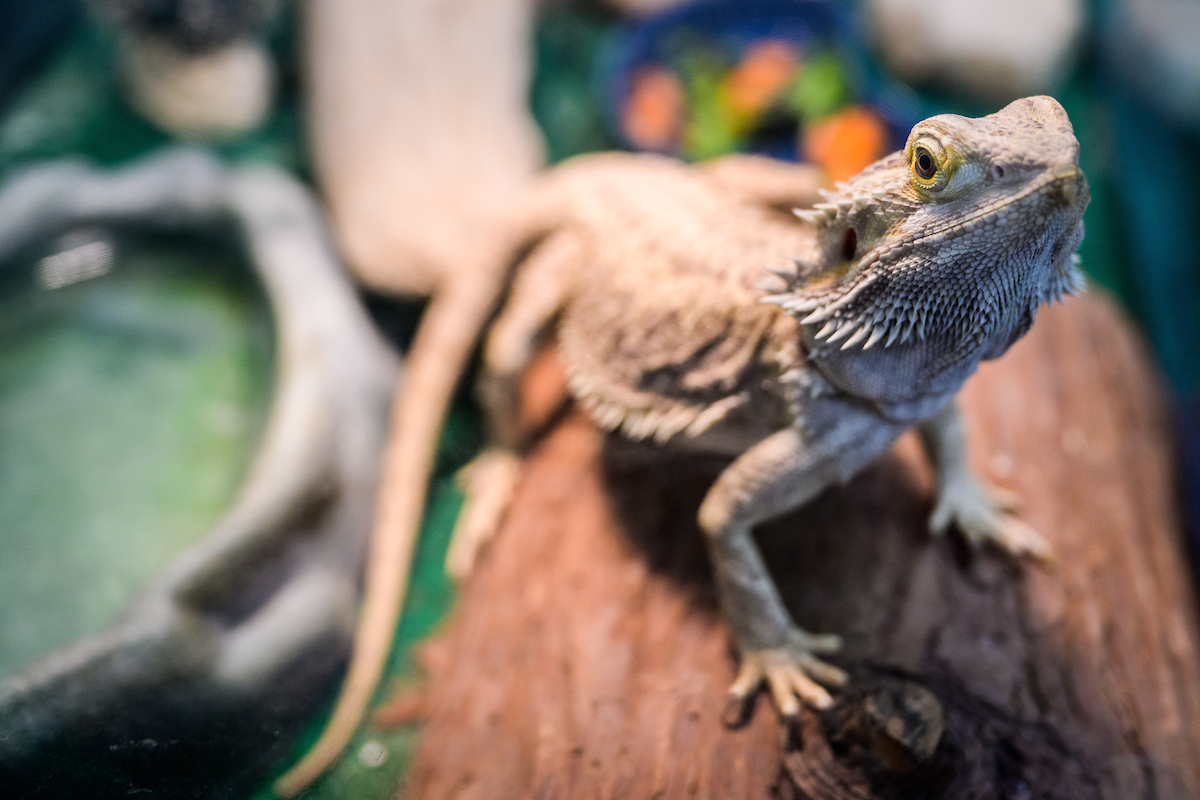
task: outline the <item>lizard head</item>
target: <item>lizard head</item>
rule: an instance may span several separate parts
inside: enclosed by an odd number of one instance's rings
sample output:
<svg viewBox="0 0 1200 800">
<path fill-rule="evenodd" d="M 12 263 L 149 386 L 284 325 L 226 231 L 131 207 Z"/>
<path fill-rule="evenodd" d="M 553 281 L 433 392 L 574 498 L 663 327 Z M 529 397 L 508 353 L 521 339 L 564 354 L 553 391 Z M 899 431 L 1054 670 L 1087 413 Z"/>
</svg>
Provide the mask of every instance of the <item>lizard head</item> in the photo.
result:
<svg viewBox="0 0 1200 800">
<path fill-rule="evenodd" d="M 825 202 L 797 214 L 814 228 L 816 245 L 811 260 L 799 262 L 787 292 L 765 298 L 793 312 L 802 322 L 810 358 L 838 388 L 905 413 L 902 407 L 940 402 L 954 392 L 983 359 L 997 357 L 1030 328 L 1038 306 L 1084 286 L 1075 251 L 1083 238 L 1082 214 L 1089 200 L 1088 184 L 1078 166 L 1079 145 L 1064 109 L 1050 97 L 1030 97 L 1016 101 L 990 116 L 974 119 L 953 115 L 935 116 L 915 125 L 903 150 L 887 156 L 825 195 Z"/>
</svg>

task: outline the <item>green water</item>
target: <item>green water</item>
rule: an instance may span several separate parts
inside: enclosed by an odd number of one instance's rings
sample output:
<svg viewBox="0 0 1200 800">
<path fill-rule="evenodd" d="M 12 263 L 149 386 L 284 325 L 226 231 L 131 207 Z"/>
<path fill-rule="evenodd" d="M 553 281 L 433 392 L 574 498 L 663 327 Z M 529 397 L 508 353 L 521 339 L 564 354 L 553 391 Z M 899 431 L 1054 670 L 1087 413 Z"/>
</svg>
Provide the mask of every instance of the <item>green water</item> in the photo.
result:
<svg viewBox="0 0 1200 800">
<path fill-rule="evenodd" d="M 272 376 L 270 319 L 265 302 L 240 265 L 216 251 L 191 244 L 117 246 L 109 273 L 52 290 L 38 285 L 35 269 L 9 267 L 0 274 L 0 676 L 9 674 L 81 636 L 112 625 L 131 598 L 182 549 L 202 537 L 235 497 L 265 421 Z"/>
</svg>

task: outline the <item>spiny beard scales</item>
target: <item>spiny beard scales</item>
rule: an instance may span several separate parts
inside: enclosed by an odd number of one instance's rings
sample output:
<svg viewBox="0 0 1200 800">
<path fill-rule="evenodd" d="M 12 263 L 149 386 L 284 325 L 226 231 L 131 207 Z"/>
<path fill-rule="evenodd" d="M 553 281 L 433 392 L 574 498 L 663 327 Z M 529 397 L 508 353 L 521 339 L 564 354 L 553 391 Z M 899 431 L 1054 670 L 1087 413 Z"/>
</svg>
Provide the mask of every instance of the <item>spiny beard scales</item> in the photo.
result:
<svg viewBox="0 0 1200 800">
<path fill-rule="evenodd" d="M 932 329 L 973 340 L 962 344 L 978 344 L 1003 314 L 1000 305 L 1014 303 L 1023 308 L 1031 300 L 1033 306 L 1057 301 L 1087 288 L 1077 253 L 1071 253 L 1051 264 L 1047 278 L 1040 288 L 1014 286 L 1020 268 L 1015 264 L 984 263 L 972 270 L 925 269 L 909 257 L 889 264 L 877 261 L 868 268 L 855 270 L 843 280 L 819 287 L 805 287 L 806 264 L 798 263 L 794 272 L 771 271 L 787 283 L 787 291 L 764 297 L 762 301 L 777 304 L 795 315 L 803 325 L 817 327 L 813 340 L 830 344 L 841 342 L 840 351 L 858 347 L 865 351 L 878 344 L 885 348 L 915 340 L 923 341 Z"/>
</svg>

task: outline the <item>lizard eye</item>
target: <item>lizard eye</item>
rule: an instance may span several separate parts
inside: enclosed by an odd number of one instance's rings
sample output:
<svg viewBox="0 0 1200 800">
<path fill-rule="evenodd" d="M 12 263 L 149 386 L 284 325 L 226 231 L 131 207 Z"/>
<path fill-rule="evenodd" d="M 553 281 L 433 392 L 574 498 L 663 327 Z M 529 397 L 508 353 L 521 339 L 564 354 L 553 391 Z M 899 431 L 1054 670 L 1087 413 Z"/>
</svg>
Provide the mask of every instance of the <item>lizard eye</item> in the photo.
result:
<svg viewBox="0 0 1200 800">
<path fill-rule="evenodd" d="M 906 151 L 915 188 L 929 199 L 933 200 L 933 195 L 941 193 L 950 183 L 956 171 L 956 162 L 953 156 L 935 136 L 914 132 Z"/>
<path fill-rule="evenodd" d="M 933 155 L 926 147 L 918 145 L 913 150 L 913 158 L 912 163 L 914 172 L 919 179 L 926 181 L 930 180 L 936 175 L 937 169 L 937 162 Z"/>
</svg>

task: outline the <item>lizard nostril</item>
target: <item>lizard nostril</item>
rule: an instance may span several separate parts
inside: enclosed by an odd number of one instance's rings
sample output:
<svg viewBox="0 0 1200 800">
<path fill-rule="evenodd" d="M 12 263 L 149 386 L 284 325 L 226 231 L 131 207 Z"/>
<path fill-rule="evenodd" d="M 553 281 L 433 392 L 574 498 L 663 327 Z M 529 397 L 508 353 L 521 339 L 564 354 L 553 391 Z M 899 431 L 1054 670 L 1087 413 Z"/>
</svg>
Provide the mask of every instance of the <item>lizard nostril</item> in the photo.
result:
<svg viewBox="0 0 1200 800">
<path fill-rule="evenodd" d="M 1005 177 L 1006 171 L 1002 165 L 996 164 L 991 167 L 991 177 L 995 180 L 1001 180 Z"/>
<path fill-rule="evenodd" d="M 843 235 L 842 248 L 842 256 L 843 260 L 848 261 L 853 260 L 855 256 L 857 248 L 857 234 L 855 228 L 848 228 Z"/>
</svg>

